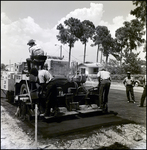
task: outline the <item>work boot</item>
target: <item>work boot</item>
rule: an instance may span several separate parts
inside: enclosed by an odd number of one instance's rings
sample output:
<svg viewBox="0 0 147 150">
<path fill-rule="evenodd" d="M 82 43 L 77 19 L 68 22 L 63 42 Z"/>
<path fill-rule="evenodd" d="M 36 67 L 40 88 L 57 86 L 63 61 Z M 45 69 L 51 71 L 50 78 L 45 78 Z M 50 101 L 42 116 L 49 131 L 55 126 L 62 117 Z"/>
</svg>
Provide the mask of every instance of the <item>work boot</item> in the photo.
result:
<svg viewBox="0 0 147 150">
<path fill-rule="evenodd" d="M 103 109 L 103 104 L 102 104 L 97 108 L 102 109 Z"/>
<path fill-rule="evenodd" d="M 144 107 L 141 105 L 136 105 L 139 107 Z"/>
<path fill-rule="evenodd" d="M 40 116 L 44 116 L 45 114 L 45 112 L 41 110 L 40 111 Z"/>
<path fill-rule="evenodd" d="M 44 117 L 49 117 L 50 115 L 50 108 L 47 108 L 45 111 Z"/>
<path fill-rule="evenodd" d="M 53 112 L 54 116 L 57 116 L 60 111 L 60 109 L 59 108 L 55 108 L 54 110 L 54 114 Z"/>
</svg>

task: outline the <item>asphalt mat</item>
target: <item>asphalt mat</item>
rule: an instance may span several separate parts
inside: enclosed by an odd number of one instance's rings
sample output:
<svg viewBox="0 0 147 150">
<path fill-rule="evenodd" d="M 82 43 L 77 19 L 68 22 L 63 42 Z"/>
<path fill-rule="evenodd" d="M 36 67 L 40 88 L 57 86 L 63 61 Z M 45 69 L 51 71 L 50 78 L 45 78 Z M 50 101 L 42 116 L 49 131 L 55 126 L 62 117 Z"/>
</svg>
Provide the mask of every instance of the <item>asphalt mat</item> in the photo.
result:
<svg viewBox="0 0 147 150">
<path fill-rule="evenodd" d="M 50 120 L 44 119 L 39 119 L 38 122 L 37 126 L 38 134 L 42 135 L 45 138 L 49 137 L 53 137 L 72 133 L 76 132 L 85 131 L 96 129 L 103 127 L 108 127 L 113 125 L 117 125 L 130 123 L 134 123 L 133 121 L 119 117 L 118 117 L 116 112 L 111 111 L 107 113 L 103 114 L 101 110 L 85 114 L 79 113 L 77 116 L 76 114 L 63 117 L 59 117 L 48 119 Z M 14 115 L 16 108 L 15 106 L 8 103 L 6 99 L 4 101 L 4 99 L 1 101 L 1 105 L 6 108 L 8 112 L 11 116 L 15 116 Z M 25 121 L 22 126 L 28 130 L 28 127 L 24 127 L 26 126 L 24 125 L 28 126 L 28 122 L 26 121 Z M 34 129 L 35 125 L 35 121 L 34 118 L 31 122 L 31 125 Z"/>
<path fill-rule="evenodd" d="M 110 112 L 106 114 L 98 114 L 96 117 L 95 115 L 91 116 L 80 117 L 74 116 L 70 118 L 66 119 L 68 120 L 62 118 L 62 119 L 59 120 L 59 118 L 54 118 L 54 121 L 50 122 L 43 121 L 39 120 L 38 123 L 38 133 L 42 135 L 46 138 L 47 137 L 53 137 L 65 134 L 69 134 L 75 132 L 86 131 L 96 129 L 103 127 L 109 127 L 109 126 L 122 124 L 133 123 L 132 121 L 125 119 L 122 118 L 115 115 L 117 114 Z M 35 126 L 35 124 L 36 123 L 32 122 L 32 125 Z"/>
</svg>

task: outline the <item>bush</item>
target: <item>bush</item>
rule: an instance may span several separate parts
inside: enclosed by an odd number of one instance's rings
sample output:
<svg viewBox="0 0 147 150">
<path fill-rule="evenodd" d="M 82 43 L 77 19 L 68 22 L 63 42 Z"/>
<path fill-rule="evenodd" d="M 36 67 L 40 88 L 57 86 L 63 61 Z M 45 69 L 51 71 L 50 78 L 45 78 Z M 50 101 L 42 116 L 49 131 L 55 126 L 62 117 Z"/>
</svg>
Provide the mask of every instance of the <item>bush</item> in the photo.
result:
<svg viewBox="0 0 147 150">
<path fill-rule="evenodd" d="M 127 74 L 111 74 L 111 77 L 112 81 L 120 81 L 124 80 L 125 77 L 127 77 Z M 131 74 L 131 76 L 133 76 L 135 80 L 137 80 L 142 81 L 144 76 L 145 75 L 139 74 Z M 95 75 L 91 76 L 93 75 L 89 76 L 93 81 L 97 81 L 97 76 Z"/>
<path fill-rule="evenodd" d="M 112 74 L 111 76 L 112 80 L 122 80 L 128 75 L 126 74 Z M 140 74 L 135 74 L 137 75 L 130 75 L 134 77 L 134 79 L 141 80 L 143 79 L 144 75 Z"/>
</svg>

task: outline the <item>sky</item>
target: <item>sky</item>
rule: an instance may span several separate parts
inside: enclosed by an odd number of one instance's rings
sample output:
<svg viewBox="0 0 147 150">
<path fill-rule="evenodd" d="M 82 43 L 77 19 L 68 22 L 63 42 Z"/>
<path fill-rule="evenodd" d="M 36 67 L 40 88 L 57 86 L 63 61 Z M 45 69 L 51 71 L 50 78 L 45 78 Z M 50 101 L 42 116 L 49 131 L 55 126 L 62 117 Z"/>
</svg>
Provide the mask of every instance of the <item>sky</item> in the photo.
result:
<svg viewBox="0 0 147 150">
<path fill-rule="evenodd" d="M 115 38 L 115 30 L 123 26 L 123 21 L 129 21 L 135 18 L 134 16 L 130 15 L 130 11 L 134 9 L 135 7 L 131 1 L 1 1 L 1 63 L 7 64 L 12 63 L 16 63 L 26 61 L 26 58 L 29 58 L 29 54 L 27 42 L 31 39 L 34 39 L 43 49 L 47 55 L 56 56 L 60 56 L 60 45 L 62 45 L 62 55 L 64 55 L 64 60 L 68 60 L 69 50 L 68 45 L 64 45 L 57 40 L 56 36 L 60 33 L 56 28 L 58 24 L 62 23 L 71 17 L 79 19 L 81 21 L 85 20 L 89 20 L 93 22 L 95 26 L 102 25 L 107 26 L 113 38 Z M 72 49 L 71 54 L 71 61 L 77 61 L 81 64 L 83 62 L 84 46 L 80 41 L 77 41 Z M 96 55 L 97 47 L 91 47 L 92 42 L 90 39 L 87 44 L 86 61 L 96 62 Z M 141 51 L 139 57 L 144 60 L 145 55 L 142 51 L 144 47 L 140 47 L 137 51 Z M 109 58 L 113 58 L 110 54 Z"/>
</svg>

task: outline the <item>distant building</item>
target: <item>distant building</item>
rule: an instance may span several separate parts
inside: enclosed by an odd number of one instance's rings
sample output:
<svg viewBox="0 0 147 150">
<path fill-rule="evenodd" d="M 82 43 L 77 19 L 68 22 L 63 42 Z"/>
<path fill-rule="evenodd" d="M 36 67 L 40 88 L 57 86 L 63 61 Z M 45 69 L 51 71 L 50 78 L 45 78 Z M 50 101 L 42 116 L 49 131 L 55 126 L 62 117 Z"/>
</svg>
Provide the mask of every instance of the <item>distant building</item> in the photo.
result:
<svg viewBox="0 0 147 150">
<path fill-rule="evenodd" d="M 89 62 L 91 63 L 82 63 L 78 65 L 78 70 L 79 70 L 81 74 L 85 74 L 89 76 L 94 76 L 98 73 L 99 69 L 100 68 L 104 65 L 100 63 L 93 63 Z"/>
<path fill-rule="evenodd" d="M 21 71 L 25 68 L 23 67 L 27 67 L 27 63 L 25 62 L 21 62 L 23 63 L 18 63 L 10 64 L 5 67 L 5 70 L 13 72 L 23 72 Z"/>
</svg>

